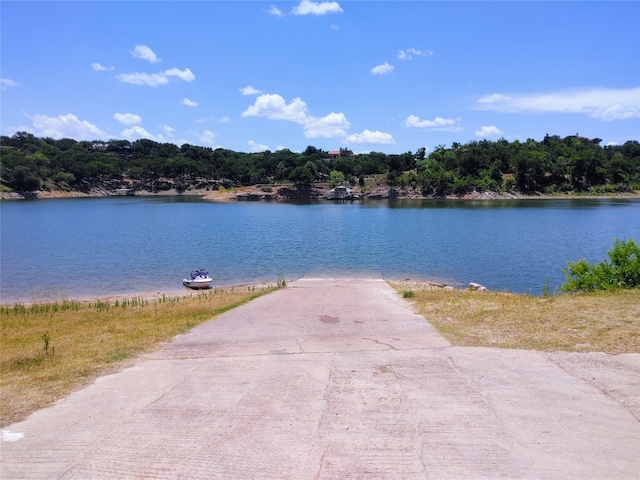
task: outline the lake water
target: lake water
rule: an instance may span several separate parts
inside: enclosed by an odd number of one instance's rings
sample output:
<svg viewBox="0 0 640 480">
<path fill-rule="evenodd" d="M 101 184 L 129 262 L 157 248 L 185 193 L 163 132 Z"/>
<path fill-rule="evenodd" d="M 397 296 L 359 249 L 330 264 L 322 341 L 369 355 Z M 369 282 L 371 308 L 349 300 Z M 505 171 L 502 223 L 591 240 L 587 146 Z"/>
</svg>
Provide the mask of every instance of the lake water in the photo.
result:
<svg viewBox="0 0 640 480">
<path fill-rule="evenodd" d="M 181 288 L 181 281 L 193 268 L 206 268 L 218 285 L 276 281 L 281 272 L 288 281 L 307 276 L 376 276 L 388 279 L 430 279 L 461 287 L 473 281 L 494 289 L 541 295 L 546 281 L 552 290 L 563 283 L 567 260 L 602 261 L 616 238 L 640 240 L 640 199 L 502 200 L 497 201 L 405 200 L 336 204 L 329 202 L 297 204 L 252 202 L 212 203 L 193 197 L 113 197 L 109 198 L 1 201 L 1 261 L 0 294 L 2 303 L 21 302 L 173 291 Z"/>
</svg>

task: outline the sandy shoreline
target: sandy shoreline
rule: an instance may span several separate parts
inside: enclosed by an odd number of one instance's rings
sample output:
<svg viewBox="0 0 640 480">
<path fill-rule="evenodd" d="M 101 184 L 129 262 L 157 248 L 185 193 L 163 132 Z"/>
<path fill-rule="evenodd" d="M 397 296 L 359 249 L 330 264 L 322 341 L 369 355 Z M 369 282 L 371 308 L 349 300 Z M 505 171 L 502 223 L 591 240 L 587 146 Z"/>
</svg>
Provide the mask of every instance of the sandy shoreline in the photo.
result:
<svg viewBox="0 0 640 480">
<path fill-rule="evenodd" d="M 276 282 L 250 282 L 227 285 L 216 285 L 208 289 L 195 290 L 183 286 L 159 291 L 139 290 L 118 294 L 97 295 L 93 294 L 68 295 L 61 292 L 52 292 L 41 294 L 32 294 L 30 300 L 25 300 L 20 298 L 0 299 L 0 307 L 9 308 L 18 305 L 52 304 L 66 302 L 106 302 L 112 304 L 118 301 L 135 299 L 149 301 L 155 301 L 162 299 L 193 297 L 203 294 L 211 293 L 215 291 L 225 291 L 243 289 L 252 289 L 258 291 L 276 286 Z M 462 285 L 451 285 L 436 280 L 420 278 L 383 278 L 387 282 L 402 285 L 407 289 L 445 288 L 452 289 L 462 289 Z M 380 278 L 373 276 L 368 277 L 355 277 L 347 279 L 352 282 L 369 278 Z M 332 280 L 334 277 L 320 277 L 324 280 Z M 294 281 L 294 279 L 286 279 L 287 284 Z"/>
<path fill-rule="evenodd" d="M 254 283 L 245 283 L 229 285 L 217 285 L 207 289 L 191 289 L 187 287 L 178 287 L 159 291 L 139 290 L 118 294 L 97 295 L 93 294 L 87 294 L 69 295 L 62 293 L 57 293 L 53 292 L 44 294 L 36 294 L 32 295 L 30 300 L 25 300 L 20 298 L 0 299 L 0 306 L 7 308 L 16 305 L 24 305 L 49 304 L 66 302 L 94 302 L 98 301 L 112 303 L 118 301 L 136 299 L 150 301 L 154 301 L 165 298 L 178 298 L 193 297 L 202 294 L 211 293 L 217 291 L 223 291 L 243 289 L 250 289 L 261 290 L 275 286 L 275 282 L 258 282 Z"/>
<path fill-rule="evenodd" d="M 106 302 L 112 304 L 118 301 L 137 299 L 152 302 L 162 299 L 194 297 L 216 291 L 222 291 L 251 289 L 258 291 L 277 286 L 275 282 L 251 282 L 227 285 L 215 285 L 211 288 L 195 290 L 187 287 L 177 287 L 160 291 L 140 290 L 120 294 L 98 295 L 87 294 L 71 295 L 53 293 L 33 295 L 31 299 L 26 301 L 19 298 L 6 300 L 0 298 L 0 307 L 10 308 L 16 305 L 40 305 L 67 302 Z M 385 282 L 398 284 L 409 290 L 414 289 L 418 290 L 431 288 L 440 289 L 463 289 L 463 285 L 451 285 L 436 280 L 421 278 L 408 278 L 382 278 Z M 380 278 L 375 276 L 363 276 L 346 279 L 352 282 L 369 278 Z M 314 277 L 314 279 L 319 278 L 323 280 L 333 280 L 333 277 Z M 286 279 L 287 284 L 292 283 L 295 279 Z"/>
</svg>

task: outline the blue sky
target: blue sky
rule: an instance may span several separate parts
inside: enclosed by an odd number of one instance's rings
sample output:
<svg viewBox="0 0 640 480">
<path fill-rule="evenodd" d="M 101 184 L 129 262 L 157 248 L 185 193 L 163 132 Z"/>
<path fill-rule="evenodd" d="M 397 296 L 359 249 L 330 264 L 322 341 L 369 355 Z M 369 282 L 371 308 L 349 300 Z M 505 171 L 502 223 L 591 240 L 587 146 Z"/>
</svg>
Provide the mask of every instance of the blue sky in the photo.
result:
<svg viewBox="0 0 640 480">
<path fill-rule="evenodd" d="M 605 145 L 640 139 L 640 2 L 418 1 L 244 1 L 146 2 L 130 1 L 38 2 L 1 1 L 1 133 L 8 136 L 23 130 L 41 137 L 95 140 L 148 138 L 160 142 L 183 143 L 248 152 L 283 149 L 302 151 L 309 145 L 326 150 L 349 148 L 355 152 L 401 153 L 484 139 L 541 140 L 546 135 L 600 137 Z"/>
</svg>

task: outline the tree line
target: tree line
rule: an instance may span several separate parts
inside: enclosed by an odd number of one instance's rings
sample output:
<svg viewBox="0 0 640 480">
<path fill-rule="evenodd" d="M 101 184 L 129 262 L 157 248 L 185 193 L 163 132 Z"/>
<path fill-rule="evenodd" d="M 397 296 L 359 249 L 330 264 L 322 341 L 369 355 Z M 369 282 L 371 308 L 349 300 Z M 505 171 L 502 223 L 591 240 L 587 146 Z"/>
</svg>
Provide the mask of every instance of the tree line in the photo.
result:
<svg viewBox="0 0 640 480">
<path fill-rule="evenodd" d="M 213 188 L 288 182 L 307 185 L 319 182 L 365 186 L 365 178 L 373 177 L 392 188 L 410 188 L 419 190 L 426 196 L 460 195 L 472 192 L 554 193 L 567 192 L 613 193 L 640 190 L 640 142 L 627 140 L 623 145 L 601 146 L 601 139 L 588 139 L 577 135 L 564 137 L 546 135 L 541 141 L 530 139 L 525 141 L 485 140 L 437 147 L 427 154 L 426 148 L 400 154 L 372 152 L 354 155 L 348 148 L 331 153 L 309 145 L 302 153 L 284 150 L 249 153 L 184 144 L 180 146 L 143 139 L 138 140 L 80 141 L 69 139 L 40 138 L 25 132 L 0 137 L 0 180 L 2 190 L 24 192 L 53 188 L 84 191 L 97 186 L 155 191 L 166 189 Z"/>
</svg>

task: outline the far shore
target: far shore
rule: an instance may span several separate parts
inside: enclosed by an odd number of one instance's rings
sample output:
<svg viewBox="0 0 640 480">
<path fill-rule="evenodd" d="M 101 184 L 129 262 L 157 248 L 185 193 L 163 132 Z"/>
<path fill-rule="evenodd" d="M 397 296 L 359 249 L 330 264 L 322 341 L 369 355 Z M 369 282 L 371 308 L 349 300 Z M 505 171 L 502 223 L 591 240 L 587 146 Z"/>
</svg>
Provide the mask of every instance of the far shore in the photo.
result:
<svg viewBox="0 0 640 480">
<path fill-rule="evenodd" d="M 332 200 L 329 185 L 319 184 L 301 189 L 291 185 L 279 184 L 277 185 L 264 185 L 244 186 L 218 190 L 196 189 L 191 189 L 180 191 L 174 189 L 158 192 L 142 190 L 133 192 L 133 196 L 156 196 L 160 197 L 179 196 L 184 197 L 193 196 L 216 202 L 241 201 L 279 201 L 311 199 L 316 200 Z M 355 186 L 353 192 L 354 198 L 348 200 L 373 200 L 406 199 L 425 200 L 429 199 L 474 200 L 564 199 L 601 198 L 640 198 L 640 191 L 616 193 L 595 194 L 581 193 L 567 193 L 545 194 L 537 192 L 529 194 L 507 192 L 503 193 L 490 191 L 480 192 L 473 192 L 462 195 L 432 196 L 423 196 L 420 190 L 414 189 L 381 185 L 364 189 Z M 11 192 L 0 192 L 0 200 L 48 199 L 65 198 L 96 198 L 113 196 L 100 189 L 93 189 L 87 192 L 58 190 L 43 190 L 25 193 Z"/>
</svg>

